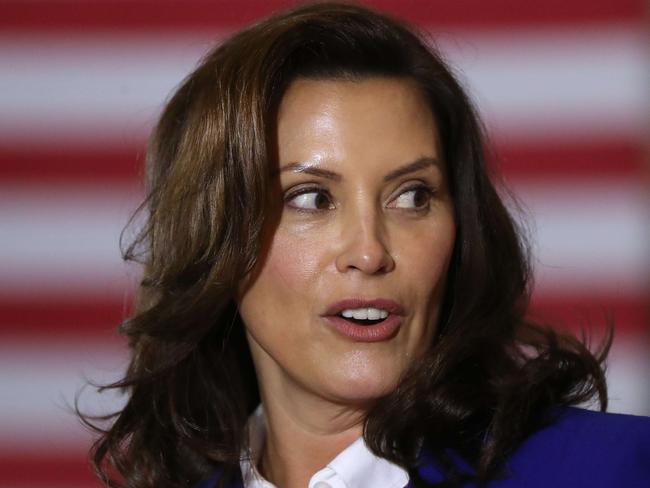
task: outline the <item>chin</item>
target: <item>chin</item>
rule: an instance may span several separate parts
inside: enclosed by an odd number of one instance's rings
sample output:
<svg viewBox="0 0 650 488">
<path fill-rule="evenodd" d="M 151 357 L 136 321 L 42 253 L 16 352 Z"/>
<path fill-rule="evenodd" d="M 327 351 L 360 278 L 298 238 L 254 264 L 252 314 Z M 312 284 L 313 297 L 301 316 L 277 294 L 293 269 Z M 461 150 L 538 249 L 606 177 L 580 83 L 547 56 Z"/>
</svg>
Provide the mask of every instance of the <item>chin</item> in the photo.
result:
<svg viewBox="0 0 650 488">
<path fill-rule="evenodd" d="M 394 390 L 398 383 L 401 371 L 397 371 L 393 366 L 392 371 L 387 371 L 386 368 L 373 368 L 351 369 L 345 372 L 339 371 L 339 374 L 329 376 L 327 388 L 331 393 L 339 402 L 353 404 L 371 402 L 389 393 Z"/>
</svg>

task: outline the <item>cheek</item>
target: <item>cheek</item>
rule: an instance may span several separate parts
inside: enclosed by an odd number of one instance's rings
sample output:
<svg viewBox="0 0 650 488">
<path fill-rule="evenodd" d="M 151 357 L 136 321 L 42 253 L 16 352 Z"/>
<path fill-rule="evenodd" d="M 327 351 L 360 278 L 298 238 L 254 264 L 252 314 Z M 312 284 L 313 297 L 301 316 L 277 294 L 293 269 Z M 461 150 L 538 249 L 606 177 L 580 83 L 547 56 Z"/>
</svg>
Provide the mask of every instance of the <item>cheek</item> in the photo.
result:
<svg viewBox="0 0 650 488">
<path fill-rule="evenodd" d="M 415 335 L 409 339 L 415 342 L 411 347 L 415 350 L 424 348 L 430 343 L 437 327 L 439 312 L 446 289 L 448 271 L 454 247 L 456 235 L 455 224 L 450 212 L 449 218 L 439 220 L 437 225 L 433 226 L 417 238 L 413 239 L 408 252 L 402 255 L 402 263 L 406 274 L 409 278 L 410 288 L 417 298 L 416 323 L 420 324 L 420 336 Z"/>
<path fill-rule="evenodd" d="M 268 287 L 283 294 L 287 292 L 298 295 L 305 292 L 305 286 L 315 279 L 318 268 L 320 247 L 317 240 L 287 232 L 279 229 L 276 233 L 271 244 L 266 261 L 263 266 L 260 277 Z"/>
<path fill-rule="evenodd" d="M 240 299 L 240 310 L 246 323 L 253 329 L 261 327 L 266 323 L 283 323 L 288 311 L 298 312 L 305 308 L 296 306 L 304 301 L 304 297 L 309 294 L 317 281 L 322 250 L 322 239 L 313 239 L 311 233 L 296 232 L 292 229 L 287 230 L 281 226 L 276 229 L 264 253 L 264 258 L 260 261 Z M 276 325 L 275 329 L 281 328 Z"/>
<path fill-rule="evenodd" d="M 402 263 L 403 271 L 418 285 L 416 289 L 429 291 L 433 288 L 438 288 L 445 282 L 448 268 L 454 248 L 456 231 L 453 219 L 451 215 L 416 235 L 411 235 L 398 247 L 402 250 L 399 261 Z"/>
</svg>

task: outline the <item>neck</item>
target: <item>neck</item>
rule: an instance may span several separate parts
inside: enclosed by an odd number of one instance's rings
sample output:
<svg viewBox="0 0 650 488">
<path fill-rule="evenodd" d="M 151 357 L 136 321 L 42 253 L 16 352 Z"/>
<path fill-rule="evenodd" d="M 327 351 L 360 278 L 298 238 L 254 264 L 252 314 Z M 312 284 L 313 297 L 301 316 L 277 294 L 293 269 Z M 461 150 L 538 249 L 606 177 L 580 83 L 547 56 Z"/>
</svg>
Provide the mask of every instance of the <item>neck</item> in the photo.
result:
<svg viewBox="0 0 650 488">
<path fill-rule="evenodd" d="M 324 402 L 322 398 L 315 398 L 307 393 L 298 393 L 294 391 L 289 395 L 282 388 L 266 390 L 262 388 L 261 393 L 265 411 L 267 436 L 258 468 L 263 476 L 272 483 L 283 488 L 305 487 L 314 473 L 323 468 L 339 453 L 362 435 L 365 409 Z"/>
</svg>

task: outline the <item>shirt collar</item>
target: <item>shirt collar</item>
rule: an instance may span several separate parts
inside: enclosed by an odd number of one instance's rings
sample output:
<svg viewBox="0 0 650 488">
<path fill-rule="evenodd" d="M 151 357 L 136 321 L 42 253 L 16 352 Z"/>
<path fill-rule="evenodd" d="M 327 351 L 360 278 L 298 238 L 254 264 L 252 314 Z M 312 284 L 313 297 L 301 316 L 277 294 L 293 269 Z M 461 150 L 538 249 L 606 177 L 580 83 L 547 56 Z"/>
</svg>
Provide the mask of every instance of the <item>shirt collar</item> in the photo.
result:
<svg viewBox="0 0 650 488">
<path fill-rule="evenodd" d="M 407 485 L 409 478 L 407 472 L 399 466 L 372 453 L 365 443 L 362 436 L 342 451 L 324 468 L 315 473 L 310 480 L 308 488 L 375 488 L 379 486 L 387 488 L 402 488 Z M 243 453 L 240 464 L 245 488 L 276 488 L 273 484 L 262 478 L 256 468 L 266 435 L 265 421 L 263 409 L 261 404 L 251 416 L 248 423 L 249 443 L 247 452 Z"/>
</svg>

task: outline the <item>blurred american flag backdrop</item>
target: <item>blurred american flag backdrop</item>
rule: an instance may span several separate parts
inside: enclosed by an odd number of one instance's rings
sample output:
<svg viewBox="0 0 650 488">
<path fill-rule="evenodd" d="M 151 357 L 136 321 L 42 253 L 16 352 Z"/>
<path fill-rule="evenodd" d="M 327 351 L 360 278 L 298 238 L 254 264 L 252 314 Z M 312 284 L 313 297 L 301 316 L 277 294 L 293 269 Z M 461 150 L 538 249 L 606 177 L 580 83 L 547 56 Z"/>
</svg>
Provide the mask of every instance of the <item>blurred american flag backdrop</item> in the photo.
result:
<svg viewBox="0 0 650 488">
<path fill-rule="evenodd" d="M 285 6 L 289 2 L 253 0 L 203 1 L 138 0 L 48 1 L 0 1 L 0 487 L 96 487 L 86 457 L 91 438 L 69 411 L 76 394 L 88 379 L 103 382 L 117 378 L 126 365 L 126 347 L 115 331 L 128 310 L 138 271 L 121 263 L 118 235 L 142 196 L 141 173 L 146 137 L 166 98 L 212 44 L 253 19 Z M 380 1 L 368 3 L 409 20 L 430 31 L 477 103 L 495 145 L 501 171 L 527 211 L 519 216 L 528 224 L 534 244 L 536 279 L 534 302 L 536 313 L 573 330 L 590 323 L 596 339 L 601 332 L 605 314 L 610 312 L 616 323 L 616 340 L 609 367 L 611 410 L 650 415 L 650 249 L 650 175 L 648 157 L 650 109 L 650 58 L 647 4 L 641 0 L 549 0 L 534 3 L 510 0 Z M 118 407 L 123 399 L 86 389 L 81 396 L 81 407 L 96 413 Z"/>
</svg>

